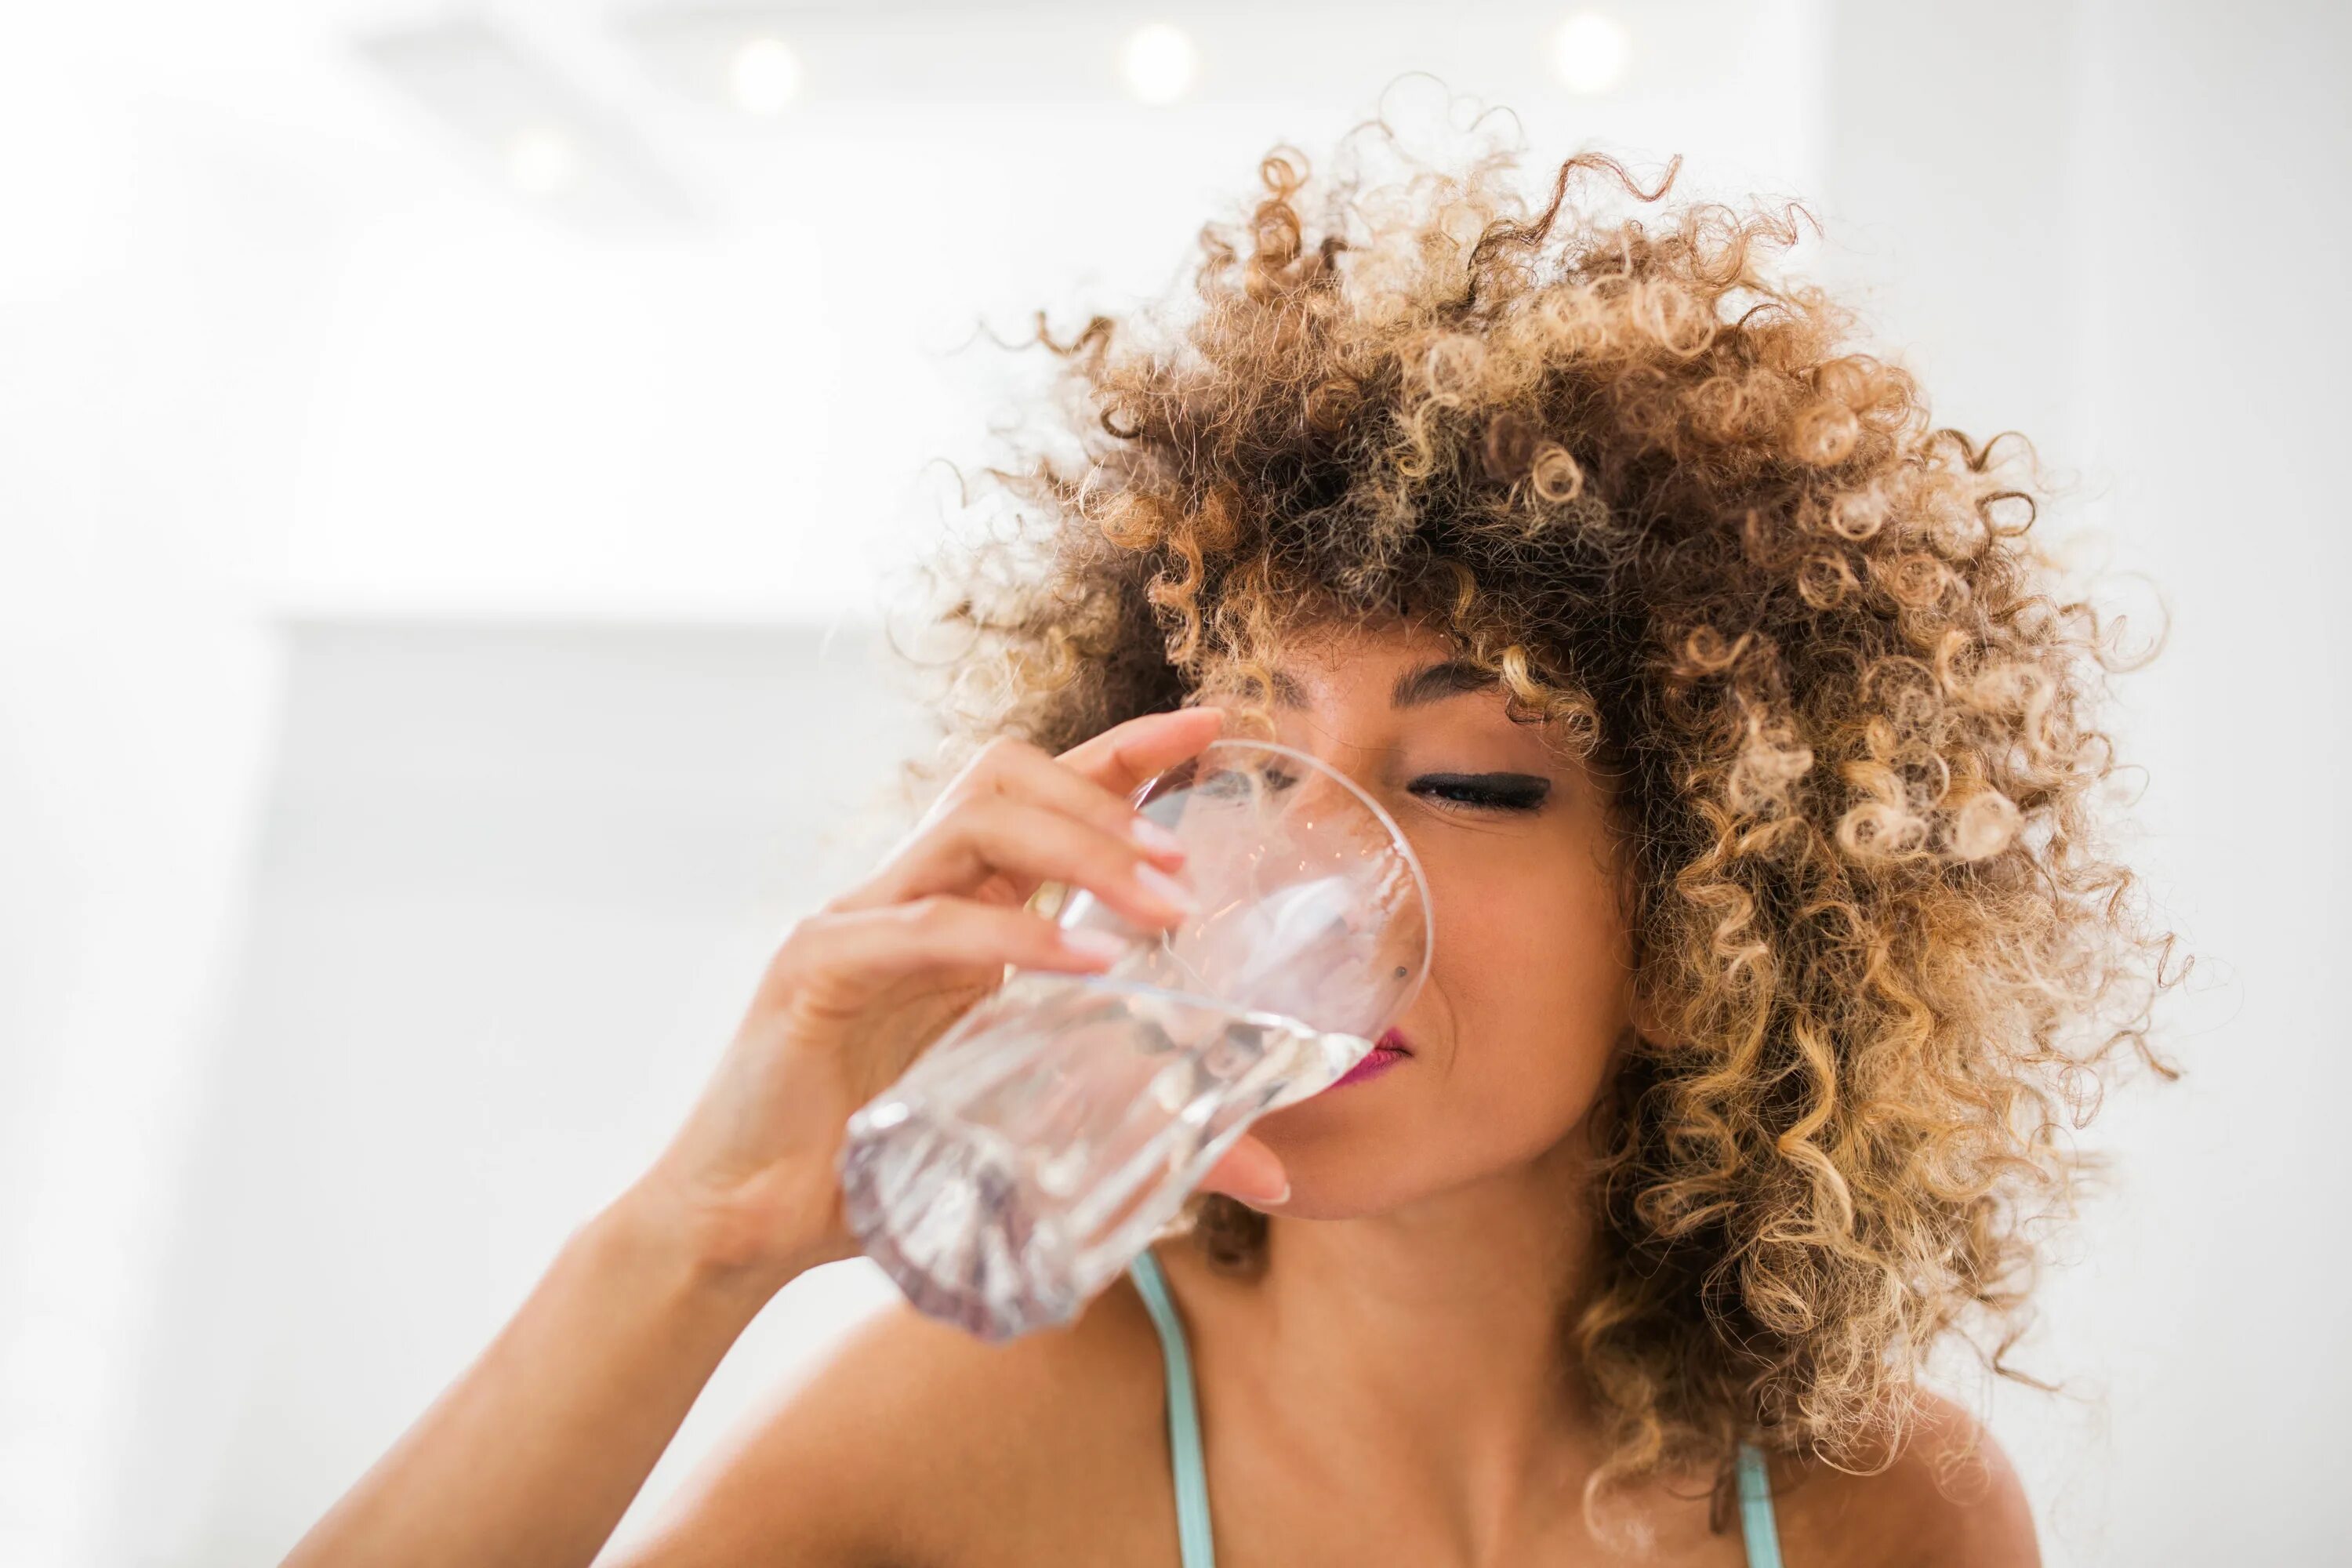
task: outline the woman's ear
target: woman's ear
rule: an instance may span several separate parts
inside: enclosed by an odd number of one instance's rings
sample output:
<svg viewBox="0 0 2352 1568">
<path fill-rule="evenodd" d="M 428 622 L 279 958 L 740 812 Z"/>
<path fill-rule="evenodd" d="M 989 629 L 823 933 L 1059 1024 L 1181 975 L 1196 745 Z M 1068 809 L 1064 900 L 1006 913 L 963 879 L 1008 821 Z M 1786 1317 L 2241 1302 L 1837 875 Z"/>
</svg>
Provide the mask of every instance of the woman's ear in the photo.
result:
<svg viewBox="0 0 2352 1568">
<path fill-rule="evenodd" d="M 1664 1025 L 1658 1010 L 1640 987 L 1634 987 L 1629 1010 L 1631 1029 L 1646 1043 L 1654 1047 L 1663 1046 L 1665 1042 Z"/>
</svg>

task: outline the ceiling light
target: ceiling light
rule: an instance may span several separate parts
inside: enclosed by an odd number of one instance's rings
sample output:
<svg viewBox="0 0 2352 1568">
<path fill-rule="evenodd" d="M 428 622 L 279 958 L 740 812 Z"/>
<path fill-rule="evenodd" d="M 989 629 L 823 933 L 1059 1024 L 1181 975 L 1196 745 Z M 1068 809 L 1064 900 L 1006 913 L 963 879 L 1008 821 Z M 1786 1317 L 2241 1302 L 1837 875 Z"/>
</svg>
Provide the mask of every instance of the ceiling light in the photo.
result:
<svg viewBox="0 0 2352 1568">
<path fill-rule="evenodd" d="M 1630 36 L 1623 26 L 1605 15 L 1589 11 L 1573 15 L 1559 28 L 1553 42 L 1553 63 L 1562 80 L 1575 92 L 1591 94 L 1605 92 L 1616 85 L 1623 74 L 1630 52 Z"/>
<path fill-rule="evenodd" d="M 701 215 L 691 191 L 673 176 L 623 108 L 586 87 L 556 61 L 482 17 L 454 16 L 354 38 L 359 57 L 445 131 L 454 132 L 501 189 L 530 200 L 547 215 L 593 230 L 625 233 L 649 224 L 692 222 Z"/>
<path fill-rule="evenodd" d="M 770 117 L 782 111 L 797 93 L 803 75 L 799 58 L 782 40 L 771 37 L 757 37 L 743 42 L 735 51 L 729 70 L 730 90 L 736 104 L 748 113 Z"/>
<path fill-rule="evenodd" d="M 1196 73 L 1197 53 L 1189 35 L 1170 24 L 1154 22 L 1139 27 L 1129 37 L 1121 49 L 1120 70 L 1129 93 L 1139 101 L 1153 104 L 1166 104 L 1180 99 L 1192 85 Z"/>
<path fill-rule="evenodd" d="M 507 175 L 517 187 L 532 195 L 550 195 L 568 187 L 579 174 L 580 158 L 572 142 L 560 132 L 541 125 L 522 129 L 509 141 L 506 151 Z"/>
</svg>

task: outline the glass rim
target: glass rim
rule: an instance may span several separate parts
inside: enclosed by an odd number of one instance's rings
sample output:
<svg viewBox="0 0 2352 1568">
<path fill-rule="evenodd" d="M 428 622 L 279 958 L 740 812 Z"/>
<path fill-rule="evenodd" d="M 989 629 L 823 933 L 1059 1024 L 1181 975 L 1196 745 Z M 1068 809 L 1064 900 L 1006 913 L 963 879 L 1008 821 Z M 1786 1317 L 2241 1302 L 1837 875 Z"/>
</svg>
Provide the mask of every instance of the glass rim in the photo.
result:
<svg viewBox="0 0 2352 1568">
<path fill-rule="evenodd" d="M 1129 805 L 1139 809 L 1164 775 L 1221 747 L 1247 747 L 1296 759 L 1340 784 L 1383 826 L 1411 874 L 1422 912 L 1425 939 L 1418 970 L 1403 992 L 1408 1006 L 1424 984 L 1433 958 L 1437 932 L 1428 881 L 1416 852 L 1392 816 L 1372 795 L 1340 770 L 1307 752 L 1284 743 L 1246 737 L 1218 737 L 1189 757 L 1175 762 L 1135 788 Z"/>
</svg>

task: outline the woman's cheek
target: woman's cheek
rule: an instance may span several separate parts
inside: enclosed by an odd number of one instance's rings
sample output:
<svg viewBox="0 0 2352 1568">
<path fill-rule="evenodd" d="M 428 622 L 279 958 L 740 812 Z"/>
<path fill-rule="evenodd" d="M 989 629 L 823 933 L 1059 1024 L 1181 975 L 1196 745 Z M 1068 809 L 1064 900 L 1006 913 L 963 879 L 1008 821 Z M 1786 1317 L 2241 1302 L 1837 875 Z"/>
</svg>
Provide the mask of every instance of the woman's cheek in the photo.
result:
<svg viewBox="0 0 2352 1568">
<path fill-rule="evenodd" d="M 1548 888 L 1505 891 L 1462 905 L 1448 939 L 1441 939 L 1444 991 L 1454 1000 L 1462 1037 L 1456 1046 L 1472 1058 L 1459 1064 L 1495 1096 L 1497 1111 L 1536 1112 L 1549 1120 L 1582 1115 L 1605 1078 L 1609 1053 L 1622 1026 L 1624 973 L 1615 931 L 1601 900 L 1557 879 Z"/>
</svg>

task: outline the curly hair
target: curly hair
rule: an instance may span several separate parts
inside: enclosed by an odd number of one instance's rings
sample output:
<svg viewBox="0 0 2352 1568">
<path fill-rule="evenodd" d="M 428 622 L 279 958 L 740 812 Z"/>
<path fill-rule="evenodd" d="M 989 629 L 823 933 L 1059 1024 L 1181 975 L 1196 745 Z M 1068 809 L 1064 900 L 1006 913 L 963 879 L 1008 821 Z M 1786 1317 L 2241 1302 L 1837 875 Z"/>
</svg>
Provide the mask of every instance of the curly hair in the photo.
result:
<svg viewBox="0 0 2352 1568">
<path fill-rule="evenodd" d="M 2097 720 L 2116 630 L 2027 538 L 2047 489 L 2013 433 L 1982 442 L 1934 424 L 1909 373 L 1853 348 L 1853 316 L 1816 289 L 1770 279 L 1763 263 L 1797 242 L 1804 207 L 1662 203 L 1681 160 L 1647 189 L 1614 158 L 1586 152 L 1560 163 L 1540 211 L 1506 180 L 1515 149 L 1379 184 L 1335 179 L 1312 201 L 1306 155 L 1276 143 L 1248 220 L 1203 225 L 1194 308 L 1096 314 L 1063 342 L 1037 312 L 1035 340 L 1057 355 L 1055 439 L 985 473 L 1026 509 L 983 548 L 942 552 L 952 595 L 931 614 L 963 639 L 944 699 L 945 756 L 998 732 L 1058 750 L 1129 716 L 1200 700 L 1225 671 L 1264 702 L 1266 656 L 1286 633 L 1325 617 L 1420 619 L 1501 679 L 1514 717 L 1548 725 L 1613 783 L 1612 825 L 1627 867 L 1637 984 L 1661 1007 L 1659 1038 L 1628 1038 L 1593 1118 L 1599 1268 L 1561 1330 L 1606 1428 L 1608 1479 L 1724 1471 L 1742 1439 L 1848 1469 L 1884 1463 L 1922 1415 L 1924 1360 L 1950 1333 L 2000 1370 L 2026 1321 L 2042 1219 L 2068 1212 L 2090 1158 L 2072 1143 L 2121 1049 L 2168 1078 L 2147 1023 L 2176 939 L 2143 920 L 2136 877 L 2102 846 L 2101 788 L 2116 763 Z M 1265 1217 L 1227 1197 L 1195 1194 L 1182 1217 L 1221 1268 L 1262 1260 Z"/>
</svg>

